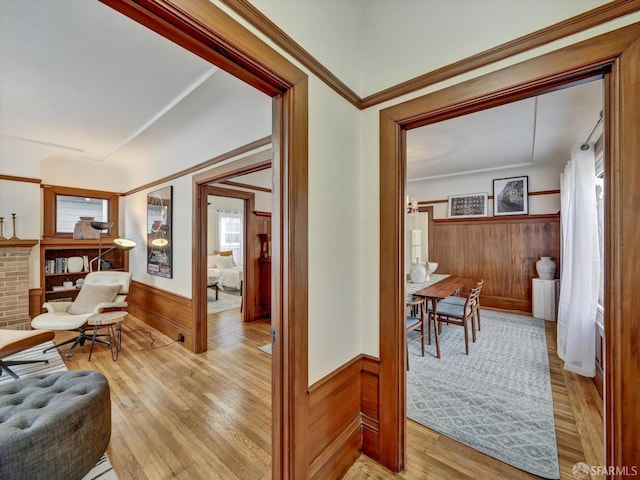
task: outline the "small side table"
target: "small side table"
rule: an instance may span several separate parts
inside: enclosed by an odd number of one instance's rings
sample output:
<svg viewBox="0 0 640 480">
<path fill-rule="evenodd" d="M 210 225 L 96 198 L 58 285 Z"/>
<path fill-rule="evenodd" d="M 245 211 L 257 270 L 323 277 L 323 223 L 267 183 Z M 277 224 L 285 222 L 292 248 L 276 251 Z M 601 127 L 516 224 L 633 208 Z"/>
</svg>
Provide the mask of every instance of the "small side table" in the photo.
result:
<svg viewBox="0 0 640 480">
<path fill-rule="evenodd" d="M 532 316 L 550 321 L 557 321 L 557 309 L 560 283 L 559 279 L 548 280 L 537 278 L 532 278 Z"/>
<path fill-rule="evenodd" d="M 96 314 L 88 319 L 87 324 L 93 328 L 93 332 L 89 358 L 89 362 L 91 359 L 93 348 L 96 342 L 105 344 L 109 346 L 113 361 L 117 360 L 119 352 L 121 348 L 122 340 L 122 323 L 127 315 L 127 311 L 112 311 Z M 98 335 L 98 330 L 103 327 L 107 327 L 107 333 Z M 108 336 L 108 341 L 96 338 L 100 336 Z"/>
</svg>

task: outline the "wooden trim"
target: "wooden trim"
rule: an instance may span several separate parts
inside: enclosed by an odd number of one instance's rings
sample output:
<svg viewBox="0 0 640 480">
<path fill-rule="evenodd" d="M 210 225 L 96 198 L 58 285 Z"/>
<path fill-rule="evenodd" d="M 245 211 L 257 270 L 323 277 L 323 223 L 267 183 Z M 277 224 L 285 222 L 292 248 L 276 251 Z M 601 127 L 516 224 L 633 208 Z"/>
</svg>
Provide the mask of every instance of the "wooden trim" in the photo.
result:
<svg viewBox="0 0 640 480">
<path fill-rule="evenodd" d="M 254 215 L 261 217 L 267 217 L 271 218 L 272 216 L 271 212 L 255 211 L 253 211 Z"/>
<path fill-rule="evenodd" d="M 42 298 L 44 294 L 44 288 L 29 288 L 29 315 L 32 319 L 39 315 L 42 311 Z"/>
<path fill-rule="evenodd" d="M 640 100 L 636 89 L 638 48 L 632 46 L 640 37 L 640 22 L 620 29 L 385 109 L 380 112 L 380 171 L 386 173 L 380 176 L 380 400 L 380 436 L 381 464 L 393 470 L 402 469 L 405 459 L 405 391 L 403 354 L 404 334 L 400 327 L 403 323 L 403 290 L 400 285 L 404 260 L 404 250 L 401 234 L 404 230 L 404 184 L 406 177 L 406 162 L 403 146 L 406 129 L 469 113 L 534 95 L 598 73 L 605 75 L 607 109 L 606 137 L 607 154 L 614 177 L 606 190 L 614 193 L 613 199 L 607 196 L 609 242 L 606 246 L 606 290 L 609 303 L 605 305 L 607 363 L 606 382 L 608 394 L 606 405 L 606 465 L 637 464 L 640 438 L 633 437 L 640 427 L 636 405 L 640 400 L 638 382 L 631 388 L 622 384 L 622 378 L 636 378 L 639 373 L 639 352 L 635 346 L 636 332 L 640 330 L 640 317 L 632 312 L 632 290 L 637 274 L 633 267 L 637 263 L 632 249 L 624 249 L 623 245 L 637 245 L 640 232 L 632 218 L 638 193 L 635 187 L 640 181 L 640 169 L 635 161 L 640 153 L 639 140 L 640 120 L 637 109 L 626 109 L 621 106 L 637 104 Z"/>
<path fill-rule="evenodd" d="M 637 11 L 640 4 L 639 0 L 615 0 L 578 15 L 453 63 L 362 98 L 353 91 L 315 58 L 247 0 L 220 0 L 297 60 L 328 86 L 356 107 L 362 110 L 394 99 L 448 79 L 541 46 Z"/>
<path fill-rule="evenodd" d="M 316 479 L 329 479 L 340 478 L 360 453 L 361 445 L 361 386 L 362 356 L 358 355 L 308 388 L 309 401 L 309 470 L 307 478 Z M 355 444 L 352 440 L 357 434 L 358 440 Z M 353 459 L 345 465 L 345 459 Z"/>
<path fill-rule="evenodd" d="M 205 185 L 204 189 L 206 194 L 203 198 L 208 204 L 208 195 L 236 198 L 243 200 L 245 215 L 243 215 L 244 249 L 243 255 L 245 260 L 243 269 L 244 281 L 242 296 L 242 321 L 252 321 L 258 319 L 256 312 L 256 306 L 257 286 L 255 280 L 253 259 L 259 257 L 259 252 L 254 251 L 254 239 L 259 232 L 255 231 L 250 212 L 254 210 L 255 200 L 255 194 L 241 190 L 227 189 L 209 185 Z M 201 335 L 198 342 L 200 352 L 208 350 L 208 322 L 205 315 L 197 318 L 198 322 L 194 322 L 194 327 Z M 205 213 L 199 224 L 204 232 L 204 240 L 206 245 L 209 224 L 207 207 L 203 209 Z M 206 283 L 202 281 L 198 284 L 198 289 L 205 292 L 200 292 L 203 309 L 206 309 Z M 194 262 L 206 262 L 206 255 L 195 255 Z M 203 266 L 205 273 L 207 266 Z M 199 296 L 194 294 L 194 298 Z"/>
<path fill-rule="evenodd" d="M 56 200 L 57 195 L 98 198 L 109 201 L 109 221 L 114 223 L 108 233 L 104 234 L 102 238 L 111 239 L 119 237 L 119 194 L 116 192 L 97 190 L 42 184 L 41 186 L 43 193 L 43 239 L 50 238 L 61 238 L 67 240 L 73 237 L 73 233 L 58 233 L 56 230 L 56 217 L 57 213 Z"/>
<path fill-rule="evenodd" d="M 247 189 L 251 190 L 264 192 L 268 193 L 272 193 L 272 189 L 264 187 L 247 184 L 238 182 L 230 181 L 223 181 L 219 183 L 229 186 Z"/>
<path fill-rule="evenodd" d="M 191 326 L 191 317 L 192 301 L 184 297 L 134 280 L 131 284 L 129 293 L 127 297 L 128 312 L 137 318 L 173 339 L 177 339 L 179 332 L 185 336 L 184 348 L 192 349 L 193 337 Z"/>
<path fill-rule="evenodd" d="M 541 220 L 553 222 L 560 222 L 560 213 L 555 214 L 518 215 L 506 216 L 493 216 L 470 218 L 458 218 L 436 219 L 435 218 L 434 223 L 441 224 L 448 223 L 477 224 L 488 223 L 486 224 L 505 223 L 528 223 L 534 221 L 539 221 Z"/>
<path fill-rule="evenodd" d="M 212 166 L 223 161 L 239 156 L 271 143 L 272 137 L 268 136 L 219 155 L 213 158 L 159 179 L 137 187 L 122 194 L 126 196 L 163 184 L 170 181 L 190 174 L 195 172 Z"/>
<path fill-rule="evenodd" d="M 272 427 L 272 478 L 287 480 L 307 478 L 307 423 L 308 399 L 305 392 L 308 381 L 308 224 L 308 80 L 306 74 L 208 0 L 100 0 L 118 11 L 273 97 L 273 134 L 274 203 L 277 207 L 272 220 L 272 324 L 275 334 L 272 357 Z M 198 316 L 198 302 L 194 302 L 193 313 Z M 194 205 L 200 204 L 194 191 Z M 194 238 L 194 251 L 198 243 Z"/>
<path fill-rule="evenodd" d="M 363 98 L 360 108 L 365 109 L 419 90 L 476 69 L 502 60 L 602 24 L 628 14 L 636 12 L 640 7 L 640 0 L 615 0 L 578 15 L 479 53 L 416 77 Z"/>
<path fill-rule="evenodd" d="M 28 247 L 32 247 L 38 244 L 40 240 L 32 239 L 6 239 L 4 240 L 0 240 L 0 248 L 15 248 Z"/>
<path fill-rule="evenodd" d="M 379 460 L 380 456 L 380 443 L 379 439 L 380 435 L 379 406 L 379 360 L 374 357 L 362 354 L 361 387 L 362 437 L 362 450 L 366 455 L 375 460 Z"/>
<path fill-rule="evenodd" d="M 274 23 L 247 0 L 220 0 L 226 5 L 243 18 L 255 27 L 286 52 L 298 61 L 328 86 L 357 108 L 361 109 L 361 98 L 327 68 L 296 42 Z"/>
<path fill-rule="evenodd" d="M 529 192 L 527 196 L 535 196 L 546 195 L 561 194 L 559 189 L 554 190 L 546 190 Z M 419 206 L 445 203 L 448 203 L 448 199 L 438 199 L 436 200 L 423 200 L 418 202 Z M 491 201 L 494 197 L 492 194 L 487 197 Z"/>
<path fill-rule="evenodd" d="M 30 183 L 41 184 L 41 179 L 27 177 L 15 176 L 0 174 L 0 180 L 12 181 L 17 182 L 21 182 Z"/>
</svg>

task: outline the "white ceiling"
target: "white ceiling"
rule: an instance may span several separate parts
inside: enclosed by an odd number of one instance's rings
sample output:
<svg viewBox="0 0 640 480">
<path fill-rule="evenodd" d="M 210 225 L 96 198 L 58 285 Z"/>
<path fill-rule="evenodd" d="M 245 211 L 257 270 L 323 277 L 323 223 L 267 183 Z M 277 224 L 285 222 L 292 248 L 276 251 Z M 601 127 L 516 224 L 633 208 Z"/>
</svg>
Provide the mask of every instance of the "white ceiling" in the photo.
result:
<svg viewBox="0 0 640 480">
<path fill-rule="evenodd" d="M 17 161 L 58 162 L 73 160 L 122 168 L 138 178 L 145 171 L 156 178 L 176 170 L 175 159 L 188 144 L 203 143 L 198 151 L 190 152 L 189 164 L 206 160 L 213 143 L 222 149 L 226 140 L 231 144 L 225 151 L 270 133 L 270 99 L 197 57 L 97 1 L 81 0 L 0 0 L 0 164 Z M 429 126 L 409 132 L 409 178 L 414 179 L 529 163 L 542 164 L 564 154 L 577 141 L 589 134 L 603 103 L 595 83 L 548 94 L 538 100 L 535 142 L 533 146 L 535 101 L 529 100 Z M 224 107 L 224 116 L 249 132 L 252 137 L 242 142 L 215 128 L 223 114 L 210 112 Z M 352 1 L 343 4 L 354 12 L 360 11 L 364 4 Z M 450 9 L 433 9 L 433 15 L 450 15 Z M 133 163 L 152 163 L 156 170 L 152 174 L 148 168 Z M 362 21 L 355 26 L 367 30 Z M 363 36 L 351 34 L 350 41 Z M 327 14 L 336 15 L 334 7 Z"/>
<path fill-rule="evenodd" d="M 567 162 L 574 146 L 585 141 L 595 126 L 603 106 L 603 81 L 598 80 L 452 119 L 407 131 L 407 177 L 410 182 L 519 167 L 538 167 Z"/>
</svg>

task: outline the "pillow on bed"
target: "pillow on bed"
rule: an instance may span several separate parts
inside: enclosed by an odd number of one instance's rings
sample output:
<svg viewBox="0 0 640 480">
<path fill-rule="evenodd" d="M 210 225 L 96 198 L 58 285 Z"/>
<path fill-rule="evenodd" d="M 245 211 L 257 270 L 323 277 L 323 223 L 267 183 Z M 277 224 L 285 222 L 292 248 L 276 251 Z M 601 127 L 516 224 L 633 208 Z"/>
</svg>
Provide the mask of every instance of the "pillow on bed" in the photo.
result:
<svg viewBox="0 0 640 480">
<path fill-rule="evenodd" d="M 69 309 L 68 312 L 76 315 L 90 313 L 94 312 L 98 304 L 105 302 L 111 302 L 116 298 L 121 286 L 118 284 L 110 285 L 84 284 L 75 300 Z"/>
<path fill-rule="evenodd" d="M 232 256 L 233 255 L 233 251 L 231 250 L 219 251 L 221 250 L 214 250 L 214 255 L 228 256 Z"/>
<path fill-rule="evenodd" d="M 215 255 L 215 260 L 217 268 L 224 269 L 233 268 L 234 266 L 233 257 L 229 256 Z"/>
<path fill-rule="evenodd" d="M 216 268 L 216 266 L 215 255 L 209 255 L 207 258 L 207 268 Z"/>
</svg>

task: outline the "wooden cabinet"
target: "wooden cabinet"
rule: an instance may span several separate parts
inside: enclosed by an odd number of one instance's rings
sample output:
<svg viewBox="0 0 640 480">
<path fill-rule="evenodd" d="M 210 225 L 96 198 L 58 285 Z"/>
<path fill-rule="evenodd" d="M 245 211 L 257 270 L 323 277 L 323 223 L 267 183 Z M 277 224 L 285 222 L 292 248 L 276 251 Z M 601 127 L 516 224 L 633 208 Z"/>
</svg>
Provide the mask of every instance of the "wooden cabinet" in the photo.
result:
<svg viewBox="0 0 640 480">
<path fill-rule="evenodd" d="M 97 260 L 93 260 L 99 255 L 99 245 L 98 240 L 48 239 L 40 242 L 41 276 L 41 283 L 42 292 L 41 304 L 48 301 L 74 300 L 79 290 L 76 286 L 77 280 L 83 278 L 89 273 L 90 269 L 97 270 Z M 112 270 L 128 271 L 128 252 L 114 248 L 112 239 L 103 239 L 102 244 L 103 259 Z M 83 258 L 81 271 L 69 271 L 69 259 L 73 257 Z M 64 282 L 72 282 L 72 288 L 64 288 Z"/>
</svg>

